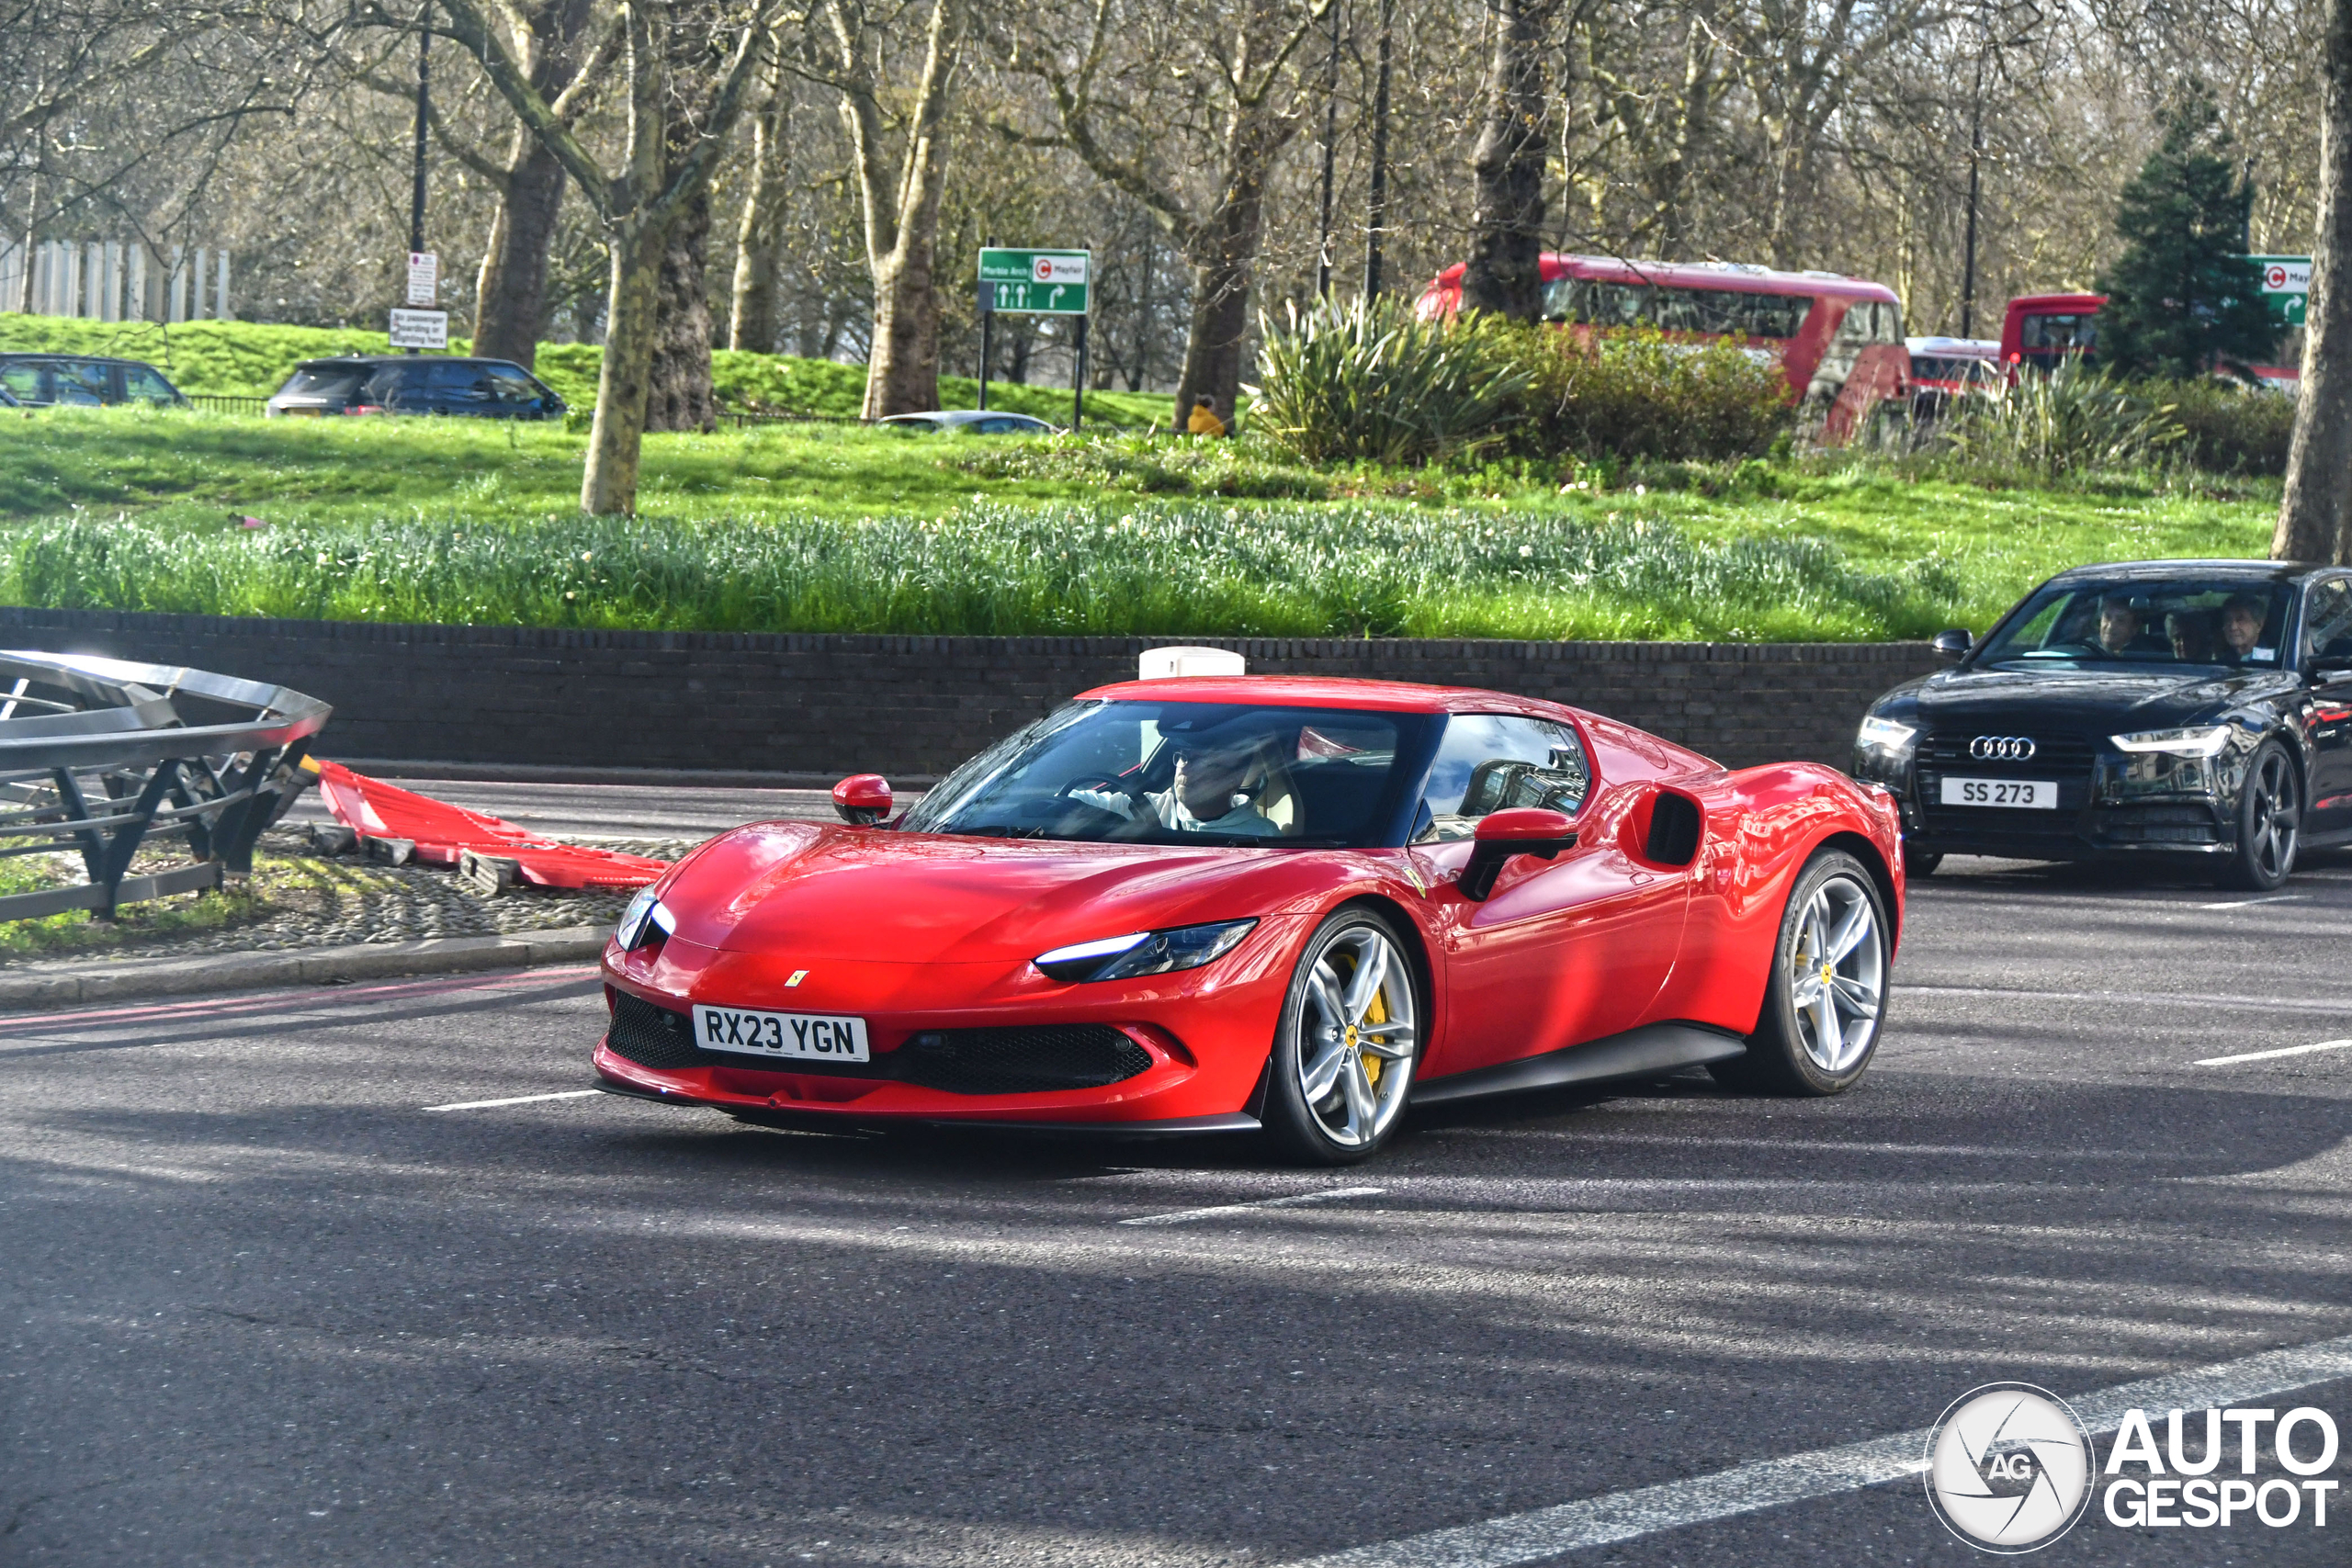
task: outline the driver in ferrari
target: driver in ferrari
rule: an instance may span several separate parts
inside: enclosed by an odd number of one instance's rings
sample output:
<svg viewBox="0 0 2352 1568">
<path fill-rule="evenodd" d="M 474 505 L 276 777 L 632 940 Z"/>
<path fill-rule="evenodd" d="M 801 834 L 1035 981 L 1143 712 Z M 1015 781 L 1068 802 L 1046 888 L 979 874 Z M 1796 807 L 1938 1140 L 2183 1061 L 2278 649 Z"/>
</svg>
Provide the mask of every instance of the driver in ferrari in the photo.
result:
<svg viewBox="0 0 2352 1568">
<path fill-rule="evenodd" d="M 1170 739 L 1175 757 L 1174 779 L 1169 790 L 1135 795 L 1105 790 L 1074 790 L 1070 798 L 1132 821 L 1150 816 L 1169 829 L 1248 836 L 1276 836 L 1286 830 L 1265 813 L 1264 804 L 1272 772 L 1265 737 L 1200 741 L 1180 737 Z"/>
</svg>

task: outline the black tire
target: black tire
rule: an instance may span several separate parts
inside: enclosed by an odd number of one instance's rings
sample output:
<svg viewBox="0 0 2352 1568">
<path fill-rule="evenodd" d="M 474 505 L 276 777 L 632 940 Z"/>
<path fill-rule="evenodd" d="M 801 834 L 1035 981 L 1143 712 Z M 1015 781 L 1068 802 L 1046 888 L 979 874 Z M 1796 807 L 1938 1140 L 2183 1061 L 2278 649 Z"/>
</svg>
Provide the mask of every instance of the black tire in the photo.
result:
<svg viewBox="0 0 2352 1568">
<path fill-rule="evenodd" d="M 1873 1057 L 1883 1028 L 1891 956 L 1886 908 L 1876 881 L 1860 861 L 1839 850 L 1822 850 L 1808 862 L 1792 885 L 1783 915 L 1758 1025 L 1743 1055 L 1710 1066 L 1711 1075 L 1729 1086 L 1786 1095 L 1817 1097 L 1841 1093 L 1859 1080 Z M 1827 961 L 1829 985 L 1815 969 L 1826 962 L 1817 949 L 1850 934 L 1854 942 Z M 1843 922 L 1858 909 L 1867 918 L 1864 929 L 1850 932 Z"/>
<path fill-rule="evenodd" d="M 1301 1163 L 1328 1166 L 1356 1163 L 1377 1152 L 1402 1122 L 1425 1033 L 1426 1002 L 1407 937 L 1388 917 L 1362 906 L 1340 909 L 1318 927 L 1303 949 L 1283 1007 L 1269 1064 L 1263 1119 L 1268 1137 L 1283 1155 Z M 1372 995 L 1357 997 L 1357 977 L 1379 950 L 1380 973 L 1368 982 Z"/>
<path fill-rule="evenodd" d="M 2264 742 L 2250 757 L 2238 804 L 2237 848 L 2218 880 L 2223 887 L 2266 893 L 2283 886 L 2292 873 L 2300 843 L 2300 822 L 2302 802 L 2301 778 L 2293 755 L 2284 745 L 2274 739 Z"/>
</svg>

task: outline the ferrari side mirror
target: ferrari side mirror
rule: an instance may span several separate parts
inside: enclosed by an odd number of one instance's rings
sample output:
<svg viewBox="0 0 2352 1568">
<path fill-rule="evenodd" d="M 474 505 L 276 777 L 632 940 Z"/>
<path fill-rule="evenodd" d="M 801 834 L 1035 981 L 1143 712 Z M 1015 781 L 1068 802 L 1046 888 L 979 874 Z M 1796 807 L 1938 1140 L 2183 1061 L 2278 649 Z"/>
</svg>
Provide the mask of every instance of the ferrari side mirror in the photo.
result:
<svg viewBox="0 0 2352 1568">
<path fill-rule="evenodd" d="M 868 827 L 888 815 L 892 805 L 892 791 L 887 780 L 880 775 L 868 773 L 850 776 L 839 782 L 831 792 L 835 809 L 842 821 L 853 827 Z"/>
<path fill-rule="evenodd" d="M 1569 816 L 1555 810 L 1528 807 L 1493 811 L 1479 820 L 1474 831 L 1472 853 L 1457 885 L 1464 898 L 1483 902 L 1491 893 L 1503 864 L 1515 855 L 1531 854 L 1548 860 L 1576 844 L 1578 839 Z"/>
<path fill-rule="evenodd" d="M 1964 657 L 1973 647 L 1973 633 L 1963 628 L 1953 628 L 1940 632 L 1932 639 L 1931 649 L 1941 659 L 1955 661 Z"/>
</svg>

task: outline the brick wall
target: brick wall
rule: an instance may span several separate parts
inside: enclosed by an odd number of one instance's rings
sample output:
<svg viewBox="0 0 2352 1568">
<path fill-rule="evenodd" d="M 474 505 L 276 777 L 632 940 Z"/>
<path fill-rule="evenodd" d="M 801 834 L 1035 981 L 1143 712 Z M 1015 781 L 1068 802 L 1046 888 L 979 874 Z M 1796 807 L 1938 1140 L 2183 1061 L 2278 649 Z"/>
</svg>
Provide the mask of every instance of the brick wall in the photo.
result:
<svg viewBox="0 0 2352 1568">
<path fill-rule="evenodd" d="M 324 622 L 0 607 L 0 645 L 178 664 L 294 686 L 335 706 L 320 750 L 329 756 L 585 768 L 723 769 L 834 775 L 865 769 L 910 777 L 936 773 L 1079 689 L 1134 675 L 1139 651 L 1174 639 L 608 632 Z M 1880 690 L 1935 667 L 1926 645 L 1569 643 L 1418 639 L 1196 639 L 1243 652 L 1253 672 L 1355 676 L 1487 687 L 1574 704 L 1620 718 L 1736 766 L 1792 757 L 1844 763 L 1859 714 Z"/>
</svg>

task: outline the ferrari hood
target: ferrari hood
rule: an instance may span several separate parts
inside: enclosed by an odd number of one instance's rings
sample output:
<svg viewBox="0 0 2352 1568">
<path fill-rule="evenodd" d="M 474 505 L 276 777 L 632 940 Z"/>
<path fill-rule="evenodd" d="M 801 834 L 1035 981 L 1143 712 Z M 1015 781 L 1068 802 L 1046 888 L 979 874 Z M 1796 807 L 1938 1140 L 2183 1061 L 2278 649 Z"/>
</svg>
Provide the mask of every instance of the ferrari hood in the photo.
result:
<svg viewBox="0 0 2352 1568">
<path fill-rule="evenodd" d="M 919 835 L 772 822 L 737 829 L 698 851 L 661 889 L 680 937 L 722 950 L 778 952 L 827 961 L 977 962 L 1027 959 L 1054 946 L 1142 930 L 1272 914 L 1303 882 L 1301 858 L 1329 852 L 1088 844 Z"/>
<path fill-rule="evenodd" d="M 1933 727 L 1949 728 L 2003 718 L 2093 729 L 2149 728 L 2192 724 L 2224 715 L 2248 698 L 2263 695 L 2293 680 L 2274 671 L 2226 671 L 2191 667 L 2188 669 L 2061 669 L 1959 671 L 1939 673 L 1921 682 L 1913 693 L 1917 714 Z"/>
</svg>

